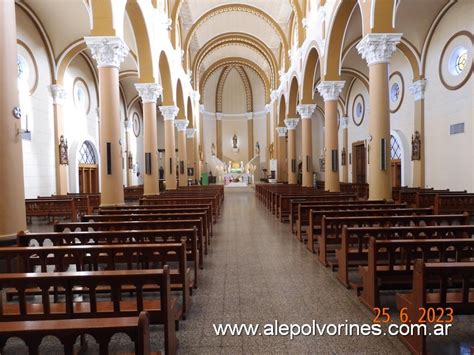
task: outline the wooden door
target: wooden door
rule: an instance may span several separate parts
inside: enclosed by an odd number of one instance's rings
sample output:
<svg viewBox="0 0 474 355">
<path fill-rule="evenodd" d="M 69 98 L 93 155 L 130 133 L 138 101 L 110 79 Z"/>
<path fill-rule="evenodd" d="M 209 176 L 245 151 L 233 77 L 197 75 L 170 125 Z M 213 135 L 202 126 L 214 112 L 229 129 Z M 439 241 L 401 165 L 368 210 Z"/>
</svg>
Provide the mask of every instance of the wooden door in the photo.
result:
<svg viewBox="0 0 474 355">
<path fill-rule="evenodd" d="M 366 183 L 366 177 L 367 163 L 366 150 L 363 142 L 357 142 L 353 144 L 352 154 L 353 156 L 352 160 L 353 170 L 353 183 Z"/>
<path fill-rule="evenodd" d="M 400 187 L 401 185 L 401 160 L 397 159 L 398 160 L 391 160 L 391 168 L 392 182 L 392 186 L 395 187 Z"/>
<path fill-rule="evenodd" d="M 79 193 L 98 193 L 99 188 L 98 179 L 98 166 L 94 164 L 80 164 L 79 169 Z"/>
</svg>

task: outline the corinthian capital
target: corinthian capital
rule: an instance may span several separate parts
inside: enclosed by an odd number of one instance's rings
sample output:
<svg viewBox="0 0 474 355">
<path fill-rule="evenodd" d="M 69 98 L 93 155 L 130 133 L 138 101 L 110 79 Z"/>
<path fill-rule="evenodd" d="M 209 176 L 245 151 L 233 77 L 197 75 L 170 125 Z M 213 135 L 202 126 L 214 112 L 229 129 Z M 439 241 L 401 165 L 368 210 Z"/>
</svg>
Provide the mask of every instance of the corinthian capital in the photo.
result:
<svg viewBox="0 0 474 355">
<path fill-rule="evenodd" d="M 186 119 L 178 119 L 174 121 L 176 129 L 180 132 L 182 131 L 186 131 L 187 125 L 188 127 L 189 121 Z"/>
<path fill-rule="evenodd" d="M 396 50 L 396 45 L 400 42 L 402 35 L 401 33 L 374 33 L 370 34 L 367 34 L 359 43 L 356 47 L 360 55 L 367 61 L 368 65 L 383 63 L 389 63 L 390 59 L 392 55 Z"/>
<path fill-rule="evenodd" d="M 317 87 L 317 89 L 321 96 L 323 97 L 324 101 L 337 101 L 342 90 L 345 84 L 345 81 L 322 81 Z"/>
<path fill-rule="evenodd" d="M 285 127 L 277 127 L 276 130 L 279 137 L 285 137 L 287 133 L 288 129 Z"/>
<path fill-rule="evenodd" d="M 288 118 L 284 120 L 285 125 L 288 130 L 292 130 L 296 129 L 297 126 L 299 121 L 299 118 Z"/>
<path fill-rule="evenodd" d="M 410 93 L 414 96 L 414 101 L 424 100 L 425 96 L 424 97 L 426 85 L 426 80 L 422 79 L 414 82 L 410 85 L 409 89 Z"/>
<path fill-rule="evenodd" d="M 186 128 L 186 137 L 189 139 L 193 138 L 196 132 L 196 128 Z"/>
<path fill-rule="evenodd" d="M 156 103 L 158 98 L 158 97 L 162 95 L 162 88 L 159 84 L 155 83 L 136 83 L 135 86 L 141 98 L 143 103 Z"/>
<path fill-rule="evenodd" d="M 159 108 L 163 116 L 165 121 L 170 120 L 174 120 L 177 115 L 179 111 L 179 108 L 176 106 L 160 106 Z"/>
<path fill-rule="evenodd" d="M 67 93 L 63 86 L 61 85 L 54 84 L 49 86 L 49 90 L 51 94 L 53 100 L 53 104 L 58 105 L 62 105 L 66 102 L 67 98 Z"/>
<path fill-rule="evenodd" d="M 302 119 L 310 119 L 316 108 L 316 105 L 314 104 L 301 104 L 297 106 L 297 110 L 300 115 Z"/>
<path fill-rule="evenodd" d="M 121 63 L 122 63 L 129 52 L 129 48 L 120 37 L 110 36 L 94 36 L 90 37 L 84 37 L 86 43 L 91 52 L 93 57 L 96 61 L 99 68 L 102 67 L 114 67 L 119 68 Z"/>
</svg>

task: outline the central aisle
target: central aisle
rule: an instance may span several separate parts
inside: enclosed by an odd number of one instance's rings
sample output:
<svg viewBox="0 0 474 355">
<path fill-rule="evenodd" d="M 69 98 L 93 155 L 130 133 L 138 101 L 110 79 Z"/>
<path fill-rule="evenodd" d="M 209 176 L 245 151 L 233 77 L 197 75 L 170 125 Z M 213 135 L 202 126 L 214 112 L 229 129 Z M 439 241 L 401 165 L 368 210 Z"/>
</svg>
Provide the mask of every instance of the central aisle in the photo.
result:
<svg viewBox="0 0 474 355">
<path fill-rule="evenodd" d="M 252 188 L 226 189 L 222 214 L 214 230 L 215 235 L 208 255 L 205 259 L 205 271 L 200 273 L 199 288 L 192 298 L 193 306 L 188 319 L 181 323 L 178 335 L 180 343 L 180 353 L 218 354 L 245 353 L 352 353 L 395 354 L 406 353 L 406 349 L 394 338 L 384 337 L 300 336 L 291 341 L 288 337 L 251 336 L 215 336 L 212 323 L 260 324 L 271 323 L 277 320 L 281 323 L 311 324 L 314 319 L 318 324 L 331 323 L 371 323 L 371 313 L 361 305 L 354 294 L 338 284 L 330 271 L 321 266 L 311 254 L 290 233 L 288 224 L 281 224 L 256 198 Z"/>
</svg>

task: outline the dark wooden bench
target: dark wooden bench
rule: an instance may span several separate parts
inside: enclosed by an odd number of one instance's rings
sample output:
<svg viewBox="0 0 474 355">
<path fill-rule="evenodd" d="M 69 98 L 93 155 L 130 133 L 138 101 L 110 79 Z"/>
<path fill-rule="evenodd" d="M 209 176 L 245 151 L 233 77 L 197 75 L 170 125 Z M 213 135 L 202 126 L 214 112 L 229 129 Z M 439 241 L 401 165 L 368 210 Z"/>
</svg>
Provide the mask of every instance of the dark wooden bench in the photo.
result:
<svg viewBox="0 0 474 355">
<path fill-rule="evenodd" d="M 152 269 L 162 268 L 167 264 L 170 269 L 171 290 L 181 292 L 182 306 L 180 317 L 184 320 L 191 307 L 190 291 L 194 282 L 190 274 L 191 270 L 187 266 L 185 241 L 181 243 L 151 244 L 113 244 L 91 245 L 78 245 L 31 247 L 10 247 L 0 248 L 0 261 L 6 265 L 6 272 L 14 273 L 45 272 L 51 271 L 58 272 L 72 271 L 71 267 L 78 271 L 125 270 Z M 41 295 L 41 289 L 29 289 L 25 291 L 27 295 Z M 7 299 L 10 300 L 15 294 L 7 291 Z M 97 292 L 111 291 L 101 288 Z M 83 290 L 74 290 L 75 293 L 83 293 Z"/>
<path fill-rule="evenodd" d="M 334 247 L 341 246 L 341 236 L 343 227 L 382 227 L 413 226 L 464 225 L 470 225 L 469 217 L 467 214 L 455 215 L 430 215 L 411 214 L 407 215 L 403 214 L 395 215 L 380 215 L 376 216 L 369 214 L 361 216 L 328 217 L 323 216 L 321 224 L 321 232 L 318 238 L 319 253 L 319 259 L 322 264 L 327 266 L 328 262 L 328 244 L 333 247 L 332 251 L 334 252 Z"/>
<path fill-rule="evenodd" d="M 345 287 L 359 287 L 355 284 L 349 282 L 349 268 L 367 265 L 368 253 L 367 249 L 370 236 L 380 240 L 403 239 L 451 239 L 472 238 L 474 235 L 474 225 L 452 225 L 450 226 L 408 226 L 386 227 L 357 227 L 353 228 L 343 227 L 341 245 L 336 251 L 337 264 L 338 268 L 337 273 L 337 278 Z"/>
<path fill-rule="evenodd" d="M 17 246 L 24 247 L 32 246 L 35 247 L 46 247 L 48 243 L 54 246 L 75 245 L 116 245 L 124 244 L 129 245 L 140 244 L 148 244 L 179 243 L 185 240 L 187 251 L 187 261 L 191 262 L 193 266 L 194 276 L 194 287 L 197 288 L 198 278 L 198 267 L 203 269 L 203 263 L 200 258 L 197 243 L 198 239 L 197 235 L 197 231 L 194 227 L 193 229 L 178 229 L 130 231 L 125 230 L 121 231 L 100 231 L 78 232 L 59 232 L 31 233 L 19 232 L 17 235 Z"/>
<path fill-rule="evenodd" d="M 175 298 L 171 296 L 169 268 L 165 266 L 162 270 L 143 270 L 45 273 L 22 273 L 0 274 L 0 290 L 15 289 L 18 293 L 18 297 L 14 298 L 12 302 L 0 304 L 0 322 L 25 321 L 40 321 L 49 320 L 136 317 L 143 311 L 148 311 L 151 324 L 159 324 L 164 325 L 165 353 L 172 354 L 176 353 L 177 343 L 175 324 L 177 317 L 177 303 Z M 64 295 L 59 302 L 51 302 L 49 289 L 64 288 Z M 43 291 L 40 299 L 36 297 L 32 299 L 26 296 L 24 291 L 28 288 L 39 288 Z M 74 288 L 82 288 L 87 290 L 87 301 L 77 301 L 73 292 Z M 97 296 L 97 289 L 106 286 L 111 290 L 109 299 Z M 159 288 L 159 293 L 149 292 L 146 287 L 151 284 Z M 134 293 L 130 292 L 131 285 L 135 288 Z"/>
<path fill-rule="evenodd" d="M 26 199 L 25 202 L 26 214 L 27 222 L 31 224 L 32 217 L 39 217 L 48 218 L 52 223 L 56 217 L 64 217 L 69 219 L 72 221 L 77 221 L 77 210 L 75 206 L 74 198 L 64 199 L 55 199 L 47 198 L 45 199 Z"/>
<path fill-rule="evenodd" d="M 468 212 L 471 216 L 474 215 L 474 194 L 470 193 L 460 194 L 451 193 L 449 194 L 436 194 L 434 201 L 434 207 L 436 213 L 457 213 Z"/>
<path fill-rule="evenodd" d="M 152 355 L 150 341 L 149 316 L 146 311 L 141 311 L 138 317 L 128 317 L 76 319 L 46 320 L 27 321 L 5 322 L 1 323 L 0 334 L 0 352 L 2 351 L 8 339 L 14 337 L 22 339 L 29 349 L 29 354 L 39 354 L 39 347 L 44 336 L 55 336 L 63 345 L 65 354 L 70 355 L 74 354 L 74 345 L 78 337 L 81 337 L 81 349 L 84 353 L 87 349 L 87 344 L 83 342 L 86 334 L 91 335 L 99 345 L 99 354 L 104 355 L 109 354 L 108 347 L 109 341 L 115 333 L 126 333 L 135 344 L 135 354 Z"/>
<path fill-rule="evenodd" d="M 442 239 L 400 240 L 377 240 L 371 236 L 369 241 L 368 256 L 368 266 L 359 266 L 359 272 L 362 279 L 362 292 L 359 299 L 371 310 L 381 306 L 380 297 L 380 290 L 400 290 L 412 287 L 413 272 L 414 264 L 417 259 L 420 259 L 431 262 L 452 262 L 473 261 L 474 255 L 474 239 Z"/>
<path fill-rule="evenodd" d="M 220 211 L 217 207 L 216 198 L 211 198 L 189 197 L 181 197 L 177 198 L 140 198 L 140 205 L 151 206 L 181 206 L 190 207 L 196 205 L 211 204 L 211 207 L 213 215 L 213 220 L 217 221 Z"/>
<path fill-rule="evenodd" d="M 474 315 L 474 262 L 444 263 L 426 263 L 419 259 L 415 264 L 413 275 L 413 281 L 412 292 L 408 294 L 397 294 L 396 301 L 399 310 L 405 308 L 409 320 L 413 323 L 419 324 L 422 316 L 423 309 L 434 308 L 452 308 L 454 315 Z M 426 335 L 422 334 L 413 334 L 415 335 L 399 336 L 400 339 L 409 350 L 414 354 L 427 354 L 427 342 Z M 453 289 L 451 280 L 462 280 L 461 287 L 457 283 Z M 436 288 L 432 286 L 433 281 L 437 283 Z"/>
<path fill-rule="evenodd" d="M 134 186 L 124 187 L 124 197 L 125 201 L 136 201 L 143 197 L 144 191 L 144 186 L 142 185 L 138 185 Z"/>
</svg>

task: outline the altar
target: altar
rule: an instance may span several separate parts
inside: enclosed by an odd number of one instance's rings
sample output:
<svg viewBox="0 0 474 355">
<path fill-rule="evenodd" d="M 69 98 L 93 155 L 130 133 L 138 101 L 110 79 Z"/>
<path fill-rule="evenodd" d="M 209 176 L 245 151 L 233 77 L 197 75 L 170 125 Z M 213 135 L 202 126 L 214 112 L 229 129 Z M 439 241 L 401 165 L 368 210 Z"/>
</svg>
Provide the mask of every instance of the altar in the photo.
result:
<svg viewBox="0 0 474 355">
<path fill-rule="evenodd" d="M 230 172 L 232 173 L 228 173 L 224 174 L 224 183 L 225 187 L 247 187 L 250 182 L 251 177 L 250 174 L 244 173 Z"/>
</svg>

